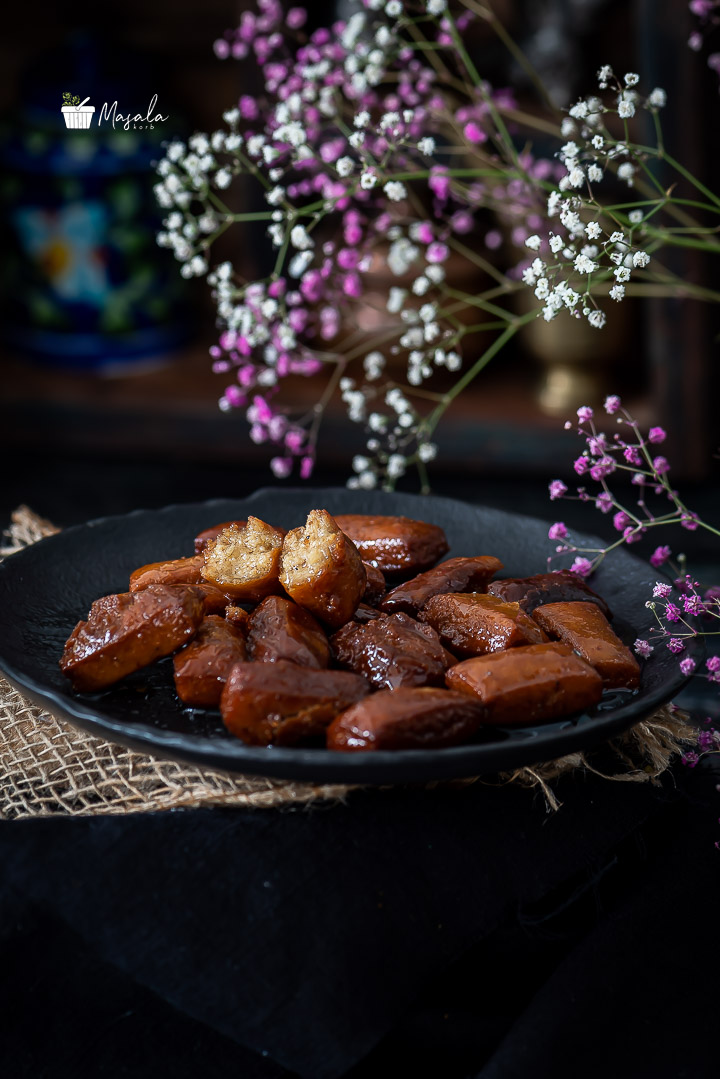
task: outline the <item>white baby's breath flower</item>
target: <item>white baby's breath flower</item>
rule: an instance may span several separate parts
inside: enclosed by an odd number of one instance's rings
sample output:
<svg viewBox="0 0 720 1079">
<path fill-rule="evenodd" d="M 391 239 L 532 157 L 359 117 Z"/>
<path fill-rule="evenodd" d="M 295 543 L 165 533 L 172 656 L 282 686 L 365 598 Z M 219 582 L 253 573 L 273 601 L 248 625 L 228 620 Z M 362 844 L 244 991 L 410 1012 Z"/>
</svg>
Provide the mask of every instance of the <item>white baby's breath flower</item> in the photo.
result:
<svg viewBox="0 0 720 1079">
<path fill-rule="evenodd" d="M 298 224 L 293 227 L 290 234 L 290 241 L 293 247 L 301 251 L 308 250 L 314 246 L 314 241 L 308 233 L 303 225 Z"/>
<path fill-rule="evenodd" d="M 435 139 L 431 137 L 422 137 L 418 143 L 418 149 L 421 154 L 429 157 L 434 154 L 436 147 Z"/>
<path fill-rule="evenodd" d="M 429 15 L 437 16 L 441 14 L 446 10 L 447 6 L 446 0 L 427 0 L 426 9 Z"/>
<path fill-rule="evenodd" d="M 603 170 L 596 164 L 592 164 L 588 166 L 587 173 L 588 179 L 591 183 L 598 183 L 602 181 L 603 177 Z"/>
<path fill-rule="evenodd" d="M 360 186 L 366 190 L 370 190 L 375 187 L 378 181 L 375 173 L 370 170 L 364 170 L 360 177 Z"/>
<path fill-rule="evenodd" d="M 635 104 L 624 95 L 620 95 L 618 99 L 618 115 L 622 118 L 632 118 L 635 114 Z"/>
<path fill-rule="evenodd" d="M 624 298 L 625 292 L 624 286 L 620 284 L 616 284 L 609 290 L 609 294 L 612 299 L 616 301 L 620 301 Z"/>
<path fill-rule="evenodd" d="M 589 222 L 585 229 L 587 235 L 589 239 L 598 239 L 602 233 L 602 229 L 598 221 Z"/>
<path fill-rule="evenodd" d="M 343 156 L 336 163 L 336 168 L 340 176 L 345 177 L 349 175 L 353 171 L 354 165 L 353 159 L 347 156 Z"/>
<path fill-rule="evenodd" d="M 635 167 L 629 162 L 623 162 L 618 168 L 617 174 L 619 178 L 625 180 L 628 186 L 633 186 L 635 170 Z"/>
<path fill-rule="evenodd" d="M 643 211 L 638 209 L 630 211 L 628 215 L 628 219 L 631 224 L 636 225 L 642 222 L 643 218 Z"/>
<path fill-rule="evenodd" d="M 404 184 L 399 181 L 390 181 L 384 185 L 384 191 L 390 200 L 392 201 L 400 202 L 407 197 L 407 190 Z"/>
<path fill-rule="evenodd" d="M 602 150 L 604 145 L 604 141 L 603 137 L 599 135 L 594 135 L 591 141 L 593 148 L 597 150 Z"/>
<path fill-rule="evenodd" d="M 637 85 L 639 82 L 639 75 L 634 73 L 627 73 L 624 77 L 624 82 L 627 87 L 631 87 Z"/>
<path fill-rule="evenodd" d="M 648 105 L 652 108 L 658 109 L 664 107 L 667 102 L 667 95 L 665 90 L 660 88 L 655 88 L 648 97 Z"/>
<path fill-rule="evenodd" d="M 221 169 L 216 172 L 214 179 L 214 182 L 217 187 L 223 189 L 229 187 L 232 180 L 232 173 L 227 169 Z"/>
<path fill-rule="evenodd" d="M 386 306 L 389 313 L 396 314 L 402 310 L 408 290 L 397 287 L 390 288 Z"/>
<path fill-rule="evenodd" d="M 644 251 L 635 251 L 632 257 L 633 266 L 641 268 L 647 266 L 650 260 L 650 256 Z"/>
<path fill-rule="evenodd" d="M 563 247 L 565 242 L 562 236 L 556 235 L 551 235 L 549 242 L 550 248 L 553 253 L 557 254 Z"/>
<path fill-rule="evenodd" d="M 606 316 L 601 310 L 591 310 L 587 317 L 589 324 L 595 328 L 602 329 L 606 322 Z"/>
<path fill-rule="evenodd" d="M 528 237 L 525 241 L 525 246 L 533 251 L 539 251 L 541 244 L 541 239 L 539 235 L 535 234 Z"/>
</svg>

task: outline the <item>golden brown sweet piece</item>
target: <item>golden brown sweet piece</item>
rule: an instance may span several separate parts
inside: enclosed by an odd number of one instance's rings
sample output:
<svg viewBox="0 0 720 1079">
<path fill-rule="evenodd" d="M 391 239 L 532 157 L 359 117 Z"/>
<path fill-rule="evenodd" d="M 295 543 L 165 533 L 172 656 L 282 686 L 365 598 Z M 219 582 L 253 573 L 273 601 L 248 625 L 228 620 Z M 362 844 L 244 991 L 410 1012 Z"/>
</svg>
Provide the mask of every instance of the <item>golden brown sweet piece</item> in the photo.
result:
<svg viewBox="0 0 720 1079">
<path fill-rule="evenodd" d="M 223 616 L 230 602 L 229 598 L 222 590 L 203 581 L 199 585 L 195 586 L 200 593 L 201 591 L 203 598 L 203 610 L 205 615 L 218 615 Z"/>
<path fill-rule="evenodd" d="M 332 627 L 339 627 L 350 619 L 363 596 L 366 586 L 366 570 L 354 544 L 340 529 L 326 510 L 312 510 L 308 516 L 305 526 L 291 530 L 285 538 L 282 550 L 280 580 L 285 590 L 295 602 Z"/>
<path fill-rule="evenodd" d="M 421 624 L 406 614 L 400 613 L 395 615 L 383 615 L 364 624 L 353 621 L 341 628 L 331 639 L 333 654 L 337 662 L 366 677 L 375 689 L 393 689 L 403 686 L 443 686 L 446 668 L 456 662 L 442 646 L 435 631 L 429 626 Z"/>
<path fill-rule="evenodd" d="M 282 593 L 278 576 L 284 531 L 251 516 L 242 528 L 232 523 L 213 541 L 209 542 L 204 552 L 203 580 L 219 588 L 237 601 L 244 602 L 258 602 L 269 595 Z"/>
<path fill-rule="evenodd" d="M 195 638 L 173 657 L 175 687 L 179 698 L 186 705 L 199 708 L 218 708 L 222 691 L 228 676 L 234 665 L 247 659 L 247 652 L 242 631 L 221 617 L 213 615 L 205 618 L 199 627 Z"/>
<path fill-rule="evenodd" d="M 255 610 L 249 618 L 248 629 L 248 647 L 251 658 L 261 662 L 274 662 L 286 660 L 304 667 L 319 669 L 327 667 L 330 659 L 330 648 L 326 635 L 312 615 L 289 599 L 282 597 L 267 597 Z"/>
<path fill-rule="evenodd" d="M 603 688 L 602 680 L 594 669 L 565 645 L 553 642 L 515 648 L 466 660 L 451 668 L 446 674 L 446 683 L 450 689 L 476 697 L 487 708 L 486 722 L 499 725 L 518 726 L 553 720 L 587 709 L 600 701 Z"/>
<path fill-rule="evenodd" d="M 493 575 L 503 567 L 503 563 L 493 556 L 479 556 L 475 557 L 459 557 L 447 560 L 435 567 L 394 588 L 387 594 L 379 605 L 381 609 L 389 613 L 404 612 L 414 616 L 432 596 L 442 594 L 453 593 L 486 592 L 488 582 Z"/>
<path fill-rule="evenodd" d="M 517 646 L 538 643 L 548 640 L 536 623 L 520 609 L 518 604 L 506 603 L 496 597 L 477 593 L 452 593 L 431 597 L 418 615 L 419 620 L 433 626 L 445 646 L 458 655 L 479 655 Z"/>
<path fill-rule="evenodd" d="M 485 710 L 481 703 L 467 695 L 436 688 L 404 688 L 392 691 L 382 691 L 365 698 L 334 719 L 327 731 L 327 747 L 332 750 L 365 752 L 382 750 L 429 749 L 458 745 L 470 740 L 485 720 Z"/>
<path fill-rule="evenodd" d="M 61 671 L 71 679 L 74 689 L 83 692 L 91 692 L 103 689 L 129 674 L 178 649 L 194 636 L 203 618 L 203 602 L 201 590 L 192 587 L 152 584 L 143 590 L 102 597 L 93 603 L 87 620 L 78 623 L 68 639 L 60 663 Z"/>
<path fill-rule="evenodd" d="M 224 530 L 232 525 L 236 526 L 238 529 L 243 527 L 248 522 L 245 520 L 236 520 L 234 521 L 227 521 L 204 530 L 195 537 L 194 544 L 195 554 L 202 554 L 210 542 L 214 541 L 220 534 Z"/>
<path fill-rule="evenodd" d="M 364 560 L 382 571 L 385 575 L 410 576 L 430 567 L 449 550 L 449 546 L 443 529 L 436 525 L 399 516 L 377 516 L 350 514 L 337 516 L 336 520 L 342 531 L 352 539 Z"/>
<path fill-rule="evenodd" d="M 606 602 L 589 587 L 579 575 L 568 570 L 561 571 L 536 575 L 525 578 L 510 578 L 492 581 L 488 584 L 487 592 L 509 602 L 518 602 L 520 606 L 527 614 L 531 614 L 538 606 L 558 602 L 583 601 L 594 602 L 609 620 L 612 614 Z"/>
<path fill-rule="evenodd" d="M 195 585 L 200 583 L 202 579 L 203 558 L 197 555 L 193 557 L 155 562 L 142 566 L 132 572 L 129 583 L 129 591 L 134 592 L 145 588 L 151 584 L 184 585 Z"/>
<path fill-rule="evenodd" d="M 366 587 L 362 598 L 363 602 L 372 607 L 376 606 L 386 593 L 386 581 L 382 572 L 369 563 L 363 562 L 366 573 Z"/>
<path fill-rule="evenodd" d="M 294 745 L 323 735 L 328 724 L 341 712 L 367 694 L 370 687 L 364 678 L 349 672 L 299 668 L 296 664 L 281 660 L 274 663 L 240 663 L 233 668 L 221 696 L 221 711 L 224 722 L 229 731 L 250 745 Z"/>
<path fill-rule="evenodd" d="M 547 604 L 537 608 L 531 617 L 551 636 L 559 638 L 577 652 L 600 673 L 606 688 L 634 688 L 639 684 L 640 669 L 635 657 L 614 632 L 602 612 L 593 602 L 575 602 Z"/>
</svg>

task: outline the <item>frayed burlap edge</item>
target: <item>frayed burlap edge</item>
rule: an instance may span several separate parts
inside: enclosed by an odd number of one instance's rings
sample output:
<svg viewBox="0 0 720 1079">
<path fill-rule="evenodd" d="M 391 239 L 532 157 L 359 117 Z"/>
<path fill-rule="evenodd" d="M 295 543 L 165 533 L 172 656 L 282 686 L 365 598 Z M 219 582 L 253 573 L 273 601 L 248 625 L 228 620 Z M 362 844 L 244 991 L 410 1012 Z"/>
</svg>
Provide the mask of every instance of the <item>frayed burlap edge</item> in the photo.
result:
<svg viewBox="0 0 720 1079">
<path fill-rule="evenodd" d="M 6 681 L 0 678 L 0 820 L 59 815 L 82 816 L 102 814 L 121 814 L 206 806 L 257 808 L 286 808 L 306 806 L 323 801 L 343 801 L 355 787 L 341 784 L 313 784 L 266 778 L 234 776 L 191 765 L 158 759 L 84 733 L 27 701 Z M 683 713 L 669 705 L 602 747 L 617 757 L 618 769 L 609 774 L 592 764 L 597 754 L 575 753 L 531 767 L 521 768 L 480 782 L 504 785 L 511 783 L 540 790 L 548 810 L 557 810 L 561 804 L 550 784 L 569 772 L 583 770 L 616 782 L 655 782 L 694 737 Z M 23 505 L 12 514 L 12 523 L 6 534 L 10 543 L 0 551 L 5 556 L 59 530 Z M 455 782 L 461 786 L 479 781 L 476 777 Z"/>
</svg>

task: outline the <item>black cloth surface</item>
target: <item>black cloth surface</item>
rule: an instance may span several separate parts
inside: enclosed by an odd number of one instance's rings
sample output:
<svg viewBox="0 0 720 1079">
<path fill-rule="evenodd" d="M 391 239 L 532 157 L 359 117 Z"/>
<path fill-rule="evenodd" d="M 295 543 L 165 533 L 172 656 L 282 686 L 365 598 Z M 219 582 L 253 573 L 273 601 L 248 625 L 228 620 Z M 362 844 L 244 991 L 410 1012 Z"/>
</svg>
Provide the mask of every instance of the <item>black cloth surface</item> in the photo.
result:
<svg viewBox="0 0 720 1079">
<path fill-rule="evenodd" d="M 122 817 L 35 820 L 0 824 L 0 1073 L 51 1079 L 74 1077 L 238 1076 L 242 1079 L 366 1079 L 377 1076 L 507 1079 L 541 1076 L 716 1077 L 720 1066 L 717 1025 L 720 936 L 714 923 L 720 878 L 718 773 L 679 766 L 660 788 L 575 775 L 555 785 L 564 807 L 549 815 L 539 795 L 521 788 L 482 786 L 356 792 L 345 804 L 290 811 L 195 810 Z"/>
</svg>

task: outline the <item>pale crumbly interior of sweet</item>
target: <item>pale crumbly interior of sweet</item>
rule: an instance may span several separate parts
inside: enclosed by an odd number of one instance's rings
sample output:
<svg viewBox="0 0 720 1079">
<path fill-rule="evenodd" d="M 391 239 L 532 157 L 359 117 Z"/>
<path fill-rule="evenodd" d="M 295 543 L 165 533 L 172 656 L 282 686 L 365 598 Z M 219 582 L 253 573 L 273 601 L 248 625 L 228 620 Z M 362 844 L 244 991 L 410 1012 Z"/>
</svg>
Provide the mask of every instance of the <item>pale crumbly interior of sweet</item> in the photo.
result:
<svg viewBox="0 0 720 1079">
<path fill-rule="evenodd" d="M 249 517 L 246 525 L 241 528 L 231 524 L 206 548 L 203 575 L 204 579 L 214 583 L 241 584 L 254 581 L 272 572 L 276 557 L 276 553 L 283 543 L 282 533 L 257 518 Z"/>
<path fill-rule="evenodd" d="M 290 588 L 296 585 L 300 585 L 322 573 L 338 556 L 337 546 L 343 535 L 331 516 L 325 510 L 313 510 L 308 516 L 305 527 L 292 530 L 287 536 L 283 547 L 281 576 Z"/>
</svg>

